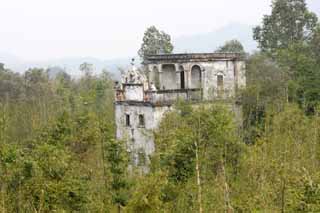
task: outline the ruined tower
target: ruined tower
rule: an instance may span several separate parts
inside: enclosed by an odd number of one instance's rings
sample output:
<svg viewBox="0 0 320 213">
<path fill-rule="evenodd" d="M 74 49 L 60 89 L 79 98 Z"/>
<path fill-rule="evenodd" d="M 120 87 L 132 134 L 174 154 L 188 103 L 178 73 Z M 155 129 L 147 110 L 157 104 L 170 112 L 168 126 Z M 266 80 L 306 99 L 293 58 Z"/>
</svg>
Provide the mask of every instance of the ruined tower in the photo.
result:
<svg viewBox="0 0 320 213">
<path fill-rule="evenodd" d="M 246 82 L 245 75 L 245 63 L 240 54 L 234 53 L 199 53 L 195 54 L 171 54 L 153 55 L 147 56 L 141 68 L 137 69 L 134 65 L 122 75 L 121 82 L 117 83 L 115 87 L 115 109 L 116 135 L 117 139 L 126 141 L 133 165 L 143 166 L 148 164 L 150 155 L 155 151 L 153 132 L 158 126 L 165 112 L 172 109 L 173 104 L 180 99 L 196 103 L 204 102 L 208 103 L 220 100 L 233 100 L 239 88 L 245 87 Z"/>
</svg>

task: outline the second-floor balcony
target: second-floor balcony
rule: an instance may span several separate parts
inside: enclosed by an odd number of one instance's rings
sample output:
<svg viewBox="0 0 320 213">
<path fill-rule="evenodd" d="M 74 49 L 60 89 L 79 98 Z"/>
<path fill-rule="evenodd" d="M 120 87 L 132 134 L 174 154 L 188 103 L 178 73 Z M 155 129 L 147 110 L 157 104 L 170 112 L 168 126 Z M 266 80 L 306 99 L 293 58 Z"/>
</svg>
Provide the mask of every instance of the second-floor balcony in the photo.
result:
<svg viewBox="0 0 320 213">
<path fill-rule="evenodd" d="M 200 89 L 182 89 L 162 90 L 158 90 L 154 91 L 150 90 L 144 91 L 143 98 L 143 100 L 132 100 L 135 101 L 149 103 L 156 105 L 171 104 L 178 101 L 178 100 L 189 101 L 201 101 L 202 99 L 202 89 L 198 88 Z M 131 101 L 126 96 L 126 92 L 123 90 L 116 90 L 116 96 L 115 98 L 117 102 Z"/>
<path fill-rule="evenodd" d="M 170 104 L 175 102 L 179 100 L 188 101 L 200 101 L 202 98 L 202 90 L 200 89 L 173 89 L 171 90 L 166 90 L 150 91 L 146 91 L 145 94 L 145 101 L 149 102 L 156 105 L 166 104 Z"/>
<path fill-rule="evenodd" d="M 180 100 L 190 102 L 209 101 L 213 101 L 213 100 L 217 101 L 222 100 L 226 101 L 234 98 L 232 90 L 226 89 L 223 90 L 209 91 L 204 92 L 202 88 L 196 88 L 192 89 L 180 89 L 162 90 L 158 90 L 152 91 L 154 90 L 141 91 L 141 95 L 134 96 L 132 99 L 132 93 L 126 93 L 126 91 L 121 89 L 116 89 L 115 98 L 115 102 L 131 102 L 129 101 L 144 103 L 149 103 L 153 105 L 170 105 Z"/>
</svg>

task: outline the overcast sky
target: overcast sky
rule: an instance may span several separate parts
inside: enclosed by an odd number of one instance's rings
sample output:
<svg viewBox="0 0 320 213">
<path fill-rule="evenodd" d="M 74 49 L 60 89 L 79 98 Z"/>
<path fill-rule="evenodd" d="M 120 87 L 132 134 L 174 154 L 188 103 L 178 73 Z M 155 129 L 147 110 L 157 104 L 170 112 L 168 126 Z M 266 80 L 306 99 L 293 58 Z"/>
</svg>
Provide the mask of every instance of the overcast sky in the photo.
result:
<svg viewBox="0 0 320 213">
<path fill-rule="evenodd" d="M 10 53 L 26 60 L 46 60 L 65 57 L 81 57 L 89 56 L 104 59 L 110 59 L 135 55 L 140 45 L 144 31 L 149 25 L 154 25 L 175 37 L 211 31 L 231 23 L 239 23 L 253 25 L 260 23 L 263 14 L 270 14 L 271 0 L 165 0 L 75 0 L 1 0 L 0 7 L 0 52 Z M 307 0 L 310 9 L 320 15 L 320 0 Z"/>
</svg>

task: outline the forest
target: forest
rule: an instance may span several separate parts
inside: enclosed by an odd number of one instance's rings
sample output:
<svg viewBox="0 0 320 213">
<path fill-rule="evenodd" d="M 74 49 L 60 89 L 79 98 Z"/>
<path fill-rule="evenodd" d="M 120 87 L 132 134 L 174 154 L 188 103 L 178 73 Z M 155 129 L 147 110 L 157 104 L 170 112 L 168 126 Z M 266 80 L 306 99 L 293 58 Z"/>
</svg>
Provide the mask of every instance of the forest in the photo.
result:
<svg viewBox="0 0 320 213">
<path fill-rule="evenodd" d="M 6 68 L 5 64 L 0 64 L 0 213 L 19 212 L 200 212 L 320 212 L 320 23 L 317 16 L 308 9 L 305 0 L 274 0 L 271 14 L 262 14 L 261 25 L 253 29 L 253 38 L 258 44 L 259 49 L 253 53 L 246 53 L 240 42 L 236 40 L 228 41 L 214 51 L 219 52 L 240 52 L 246 60 L 247 88 L 237 92 L 236 101 L 242 104 L 244 122 L 239 126 L 234 121 L 234 117 L 222 103 L 214 103 L 210 107 L 202 106 L 195 108 L 188 103 L 177 102 L 175 107 L 179 110 L 168 113 L 155 134 L 156 152 L 151 157 L 150 172 L 144 174 L 137 168 L 129 171 L 130 157 L 127 152 L 125 142 L 115 140 L 114 112 L 114 77 L 106 71 L 94 76 L 90 63 L 84 63 L 79 67 L 83 74 L 81 78 L 74 79 L 64 71 L 50 77 L 48 70 L 41 68 L 30 68 L 21 74 Z M 146 54 L 171 53 L 174 48 L 169 35 L 153 26 L 146 30 L 139 54 L 143 58 Z"/>
</svg>

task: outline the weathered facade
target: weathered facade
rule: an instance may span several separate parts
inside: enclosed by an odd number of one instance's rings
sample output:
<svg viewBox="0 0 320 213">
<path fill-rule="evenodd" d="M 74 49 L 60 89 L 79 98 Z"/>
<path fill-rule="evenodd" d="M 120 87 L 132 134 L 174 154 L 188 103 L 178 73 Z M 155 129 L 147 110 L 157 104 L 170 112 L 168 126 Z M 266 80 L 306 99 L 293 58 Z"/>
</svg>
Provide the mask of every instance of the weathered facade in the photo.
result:
<svg viewBox="0 0 320 213">
<path fill-rule="evenodd" d="M 153 132 L 158 126 L 165 112 L 172 109 L 173 104 L 180 99 L 196 103 L 203 102 L 213 102 L 216 100 L 233 100 L 238 89 L 245 86 L 245 63 L 240 54 L 232 53 L 204 53 L 200 54 L 175 54 L 153 55 L 148 56 L 139 71 L 134 66 L 122 76 L 121 82 L 117 83 L 115 89 L 115 115 L 117 132 L 116 139 L 127 140 L 128 150 L 131 154 L 133 164 L 142 166 L 148 164 L 149 156 L 155 151 Z"/>
</svg>

